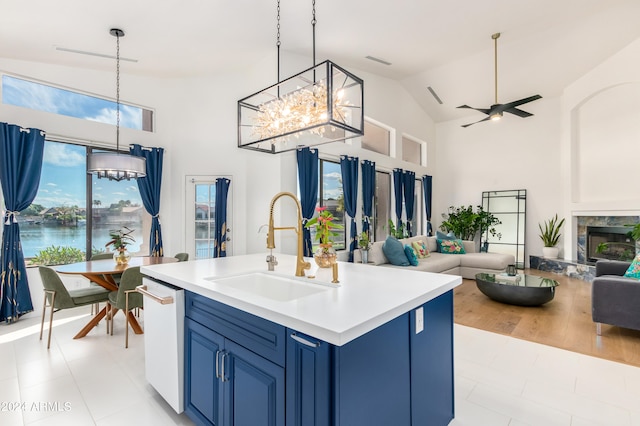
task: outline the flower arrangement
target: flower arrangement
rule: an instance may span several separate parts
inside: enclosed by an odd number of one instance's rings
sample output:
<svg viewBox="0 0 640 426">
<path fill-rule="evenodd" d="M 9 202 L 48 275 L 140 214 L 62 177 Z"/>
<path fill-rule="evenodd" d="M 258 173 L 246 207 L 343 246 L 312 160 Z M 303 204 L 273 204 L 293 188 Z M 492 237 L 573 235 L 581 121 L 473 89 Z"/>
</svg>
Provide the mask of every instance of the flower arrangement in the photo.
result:
<svg viewBox="0 0 640 426">
<path fill-rule="evenodd" d="M 111 240 L 105 244 L 105 247 L 113 246 L 114 251 L 122 251 L 126 249 L 126 246 L 136 241 L 131 235 L 135 231 L 127 227 L 123 227 L 122 229 L 114 230 L 110 230 L 109 233 Z"/>
<path fill-rule="evenodd" d="M 343 226 L 334 222 L 334 215 L 324 207 L 316 207 L 317 216 L 308 221 L 305 226 L 310 229 L 315 229 L 315 240 L 319 242 L 321 246 L 326 245 L 330 245 L 331 241 L 331 237 L 340 235 L 333 230 L 338 229 L 342 229 Z"/>
</svg>

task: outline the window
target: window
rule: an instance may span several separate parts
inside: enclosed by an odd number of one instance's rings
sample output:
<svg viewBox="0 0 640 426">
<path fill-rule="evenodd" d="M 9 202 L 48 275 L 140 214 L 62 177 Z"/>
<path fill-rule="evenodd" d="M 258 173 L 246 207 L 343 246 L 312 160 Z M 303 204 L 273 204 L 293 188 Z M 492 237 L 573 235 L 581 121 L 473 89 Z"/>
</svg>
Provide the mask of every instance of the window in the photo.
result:
<svg viewBox="0 0 640 426">
<path fill-rule="evenodd" d="M 70 247 L 84 251 L 89 259 L 94 252 L 106 251 L 105 244 L 110 240 L 108 231 L 127 227 L 134 230 L 133 235 L 135 242 L 128 246 L 129 252 L 138 253 L 146 243 L 151 218 L 143 206 L 136 181 L 110 181 L 86 174 L 86 158 L 92 148 L 65 143 L 46 140 L 45 145 L 42 170 L 38 192 L 32 204 L 18 216 L 21 227 L 21 239 L 25 257 L 33 257 L 41 250 L 51 246 Z"/>
<path fill-rule="evenodd" d="M 113 101 L 32 81 L 22 79 L 3 74 L 2 79 L 2 103 L 78 118 L 116 125 L 116 103 Z M 153 112 L 151 110 L 120 103 L 120 126 L 129 128 L 148 131 L 152 131 Z"/>
<path fill-rule="evenodd" d="M 402 135 L 402 160 L 408 162 L 420 165 L 426 166 L 426 143 L 415 138 L 411 137 L 407 135 Z"/>
<path fill-rule="evenodd" d="M 187 176 L 187 217 L 189 217 L 191 223 L 187 225 L 186 235 L 187 245 L 187 251 L 196 259 L 213 258 L 215 245 L 215 219 L 216 179 L 220 177 L 229 177 L 227 176 Z M 230 236 L 232 213 L 231 209 L 232 205 L 231 194 L 230 190 L 227 200 L 227 236 Z M 232 255 L 231 239 L 226 243 L 227 255 Z"/>
<path fill-rule="evenodd" d="M 376 185 L 374 203 L 374 216 L 372 229 L 373 229 L 372 241 L 380 241 L 384 239 L 388 233 L 388 221 L 390 217 L 391 205 L 391 176 L 389 173 L 381 171 L 376 171 Z"/>
<path fill-rule="evenodd" d="M 391 154 L 394 150 L 392 149 L 393 145 L 393 141 L 395 138 L 395 130 L 392 128 L 368 118 L 366 118 L 364 122 L 364 135 L 361 144 L 362 148 L 388 156 L 396 156 Z"/>
<path fill-rule="evenodd" d="M 325 207 L 335 216 L 335 223 L 342 225 L 342 229 L 337 230 L 338 236 L 333 237 L 333 247 L 337 250 L 346 249 L 346 240 L 344 199 L 341 170 L 339 163 L 321 159 L 319 170 L 319 191 L 318 206 Z M 315 244 L 315 233 L 312 232 L 312 240 Z"/>
</svg>

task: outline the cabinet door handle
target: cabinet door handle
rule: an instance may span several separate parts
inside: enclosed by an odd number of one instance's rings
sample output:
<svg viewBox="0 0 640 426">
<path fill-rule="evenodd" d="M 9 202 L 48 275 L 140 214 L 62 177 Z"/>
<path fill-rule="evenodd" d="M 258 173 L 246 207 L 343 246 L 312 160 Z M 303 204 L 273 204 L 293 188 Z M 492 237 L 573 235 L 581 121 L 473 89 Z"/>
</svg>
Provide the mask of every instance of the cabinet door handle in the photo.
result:
<svg viewBox="0 0 640 426">
<path fill-rule="evenodd" d="M 316 348 L 320 346 L 320 343 L 316 341 L 317 342 L 312 342 L 299 336 L 294 333 L 293 333 L 289 336 L 292 338 L 296 341 L 304 345 L 311 347 Z"/>
<path fill-rule="evenodd" d="M 218 350 L 216 352 L 216 378 L 220 378 L 219 369 L 219 357 L 221 352 L 222 351 Z"/>
<path fill-rule="evenodd" d="M 225 351 L 222 352 L 221 361 L 221 381 L 223 382 L 228 381 L 226 378 L 225 366 L 226 360 L 228 353 Z"/>
</svg>

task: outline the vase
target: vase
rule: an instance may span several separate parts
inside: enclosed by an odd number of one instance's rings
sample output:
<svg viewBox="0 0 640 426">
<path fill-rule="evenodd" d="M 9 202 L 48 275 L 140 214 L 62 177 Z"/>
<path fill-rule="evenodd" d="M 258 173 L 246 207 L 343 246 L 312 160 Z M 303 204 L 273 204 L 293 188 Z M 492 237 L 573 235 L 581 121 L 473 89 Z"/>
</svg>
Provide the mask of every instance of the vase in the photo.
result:
<svg viewBox="0 0 640 426">
<path fill-rule="evenodd" d="M 367 264 L 368 262 L 368 254 L 369 250 L 361 249 L 361 259 L 363 264 Z"/>
<path fill-rule="evenodd" d="M 543 247 L 542 252 L 543 250 L 543 256 L 544 258 L 553 259 L 557 259 L 559 254 L 559 249 L 556 247 Z"/>
<path fill-rule="evenodd" d="M 330 268 L 337 260 L 337 256 L 336 252 L 331 243 L 325 244 L 320 244 L 318 248 L 314 254 L 314 259 L 319 268 Z"/>
<path fill-rule="evenodd" d="M 121 249 L 117 249 L 114 253 L 113 258 L 117 265 L 127 265 L 131 257 L 131 255 L 125 248 Z"/>
</svg>

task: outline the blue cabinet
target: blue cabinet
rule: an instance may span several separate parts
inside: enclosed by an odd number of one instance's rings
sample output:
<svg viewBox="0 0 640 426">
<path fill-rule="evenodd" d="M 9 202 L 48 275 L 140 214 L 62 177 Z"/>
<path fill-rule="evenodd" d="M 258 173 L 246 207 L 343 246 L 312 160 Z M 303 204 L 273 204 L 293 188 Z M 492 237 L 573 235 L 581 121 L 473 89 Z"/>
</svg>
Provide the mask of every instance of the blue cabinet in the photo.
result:
<svg viewBox="0 0 640 426">
<path fill-rule="evenodd" d="M 200 296 L 187 293 L 185 385 L 185 411 L 196 424 L 223 426 L 376 426 L 446 426 L 453 417 L 453 291 L 448 292 L 423 305 L 424 330 L 416 333 L 416 308 L 342 346 L 336 346 Z"/>
</svg>

